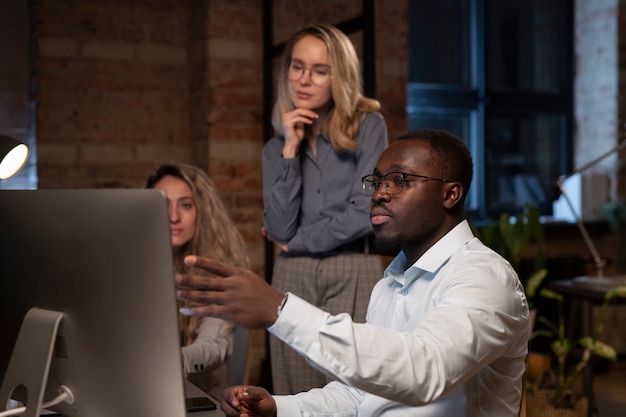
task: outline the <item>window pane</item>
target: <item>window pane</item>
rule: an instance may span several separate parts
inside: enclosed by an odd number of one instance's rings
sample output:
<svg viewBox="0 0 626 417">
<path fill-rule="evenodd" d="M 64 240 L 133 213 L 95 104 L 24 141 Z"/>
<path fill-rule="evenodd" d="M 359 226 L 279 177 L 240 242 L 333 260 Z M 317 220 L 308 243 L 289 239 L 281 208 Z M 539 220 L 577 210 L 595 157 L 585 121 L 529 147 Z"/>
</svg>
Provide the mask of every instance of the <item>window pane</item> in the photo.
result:
<svg viewBox="0 0 626 417">
<path fill-rule="evenodd" d="M 488 1 L 486 8 L 488 18 L 486 38 L 488 75 L 487 80 L 487 90 L 509 91 L 516 90 L 555 93 L 562 93 L 566 83 L 569 79 L 567 69 L 563 65 L 566 61 L 565 56 L 569 54 L 569 38 L 567 28 L 571 26 L 566 22 L 570 17 L 567 7 L 562 3 L 566 0 L 509 0 L 505 1 Z"/>
<path fill-rule="evenodd" d="M 468 145 L 467 140 L 470 136 L 470 131 L 469 114 L 436 114 L 420 113 L 420 114 L 411 114 L 409 122 L 410 127 L 409 130 L 415 130 L 425 128 L 434 128 L 447 130 L 464 139 Z"/>
<path fill-rule="evenodd" d="M 503 212 L 516 213 L 527 203 L 536 204 L 543 215 L 552 214 L 552 201 L 559 196 L 555 181 L 559 176 L 569 171 L 571 153 L 572 65 L 572 35 L 573 3 L 566 0 L 410 0 L 409 5 L 409 71 L 407 91 L 407 109 L 410 130 L 426 127 L 442 128 L 452 131 L 467 141 L 474 158 L 475 174 L 468 207 L 477 218 L 497 219 Z"/>
<path fill-rule="evenodd" d="M 409 82 L 448 84 L 469 85 L 470 81 L 469 62 L 470 51 L 469 14 L 468 0 L 410 0 L 409 5 Z"/>
<path fill-rule="evenodd" d="M 528 202 L 539 207 L 543 213 L 551 213 L 552 200 L 557 198 L 556 180 L 562 175 L 560 159 L 564 152 L 563 148 L 564 126 L 564 117 L 557 115 L 539 115 L 524 117 L 498 117 L 490 118 L 486 125 L 485 150 L 486 172 L 487 214 L 496 218 L 503 212 L 516 212 Z"/>
</svg>

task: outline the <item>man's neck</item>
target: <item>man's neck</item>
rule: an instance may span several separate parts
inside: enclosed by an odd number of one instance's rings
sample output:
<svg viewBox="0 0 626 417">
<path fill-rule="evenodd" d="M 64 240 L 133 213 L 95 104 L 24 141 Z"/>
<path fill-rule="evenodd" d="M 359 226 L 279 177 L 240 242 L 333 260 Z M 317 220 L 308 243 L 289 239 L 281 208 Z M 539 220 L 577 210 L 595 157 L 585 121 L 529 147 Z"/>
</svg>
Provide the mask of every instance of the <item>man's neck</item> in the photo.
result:
<svg viewBox="0 0 626 417">
<path fill-rule="evenodd" d="M 403 245 L 402 250 L 406 256 L 408 266 L 412 265 L 416 262 L 434 245 L 438 242 L 453 229 L 461 223 L 465 218 L 456 218 L 454 219 L 450 218 L 449 221 L 444 222 L 441 228 L 430 237 L 422 241 L 410 243 Z"/>
</svg>

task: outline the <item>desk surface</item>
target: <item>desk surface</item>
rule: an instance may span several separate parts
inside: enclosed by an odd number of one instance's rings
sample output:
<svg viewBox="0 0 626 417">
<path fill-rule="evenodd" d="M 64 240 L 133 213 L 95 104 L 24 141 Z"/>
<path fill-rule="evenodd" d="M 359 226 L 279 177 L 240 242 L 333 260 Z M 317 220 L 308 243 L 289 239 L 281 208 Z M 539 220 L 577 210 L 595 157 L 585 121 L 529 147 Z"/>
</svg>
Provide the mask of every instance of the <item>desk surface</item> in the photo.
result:
<svg viewBox="0 0 626 417">
<path fill-rule="evenodd" d="M 216 409 L 208 411 L 186 411 L 186 417 L 224 417 L 225 415 L 221 410 L 220 406 L 220 402 L 214 398 L 209 396 L 209 397 L 216 405 Z"/>
<path fill-rule="evenodd" d="M 220 401 L 211 396 L 207 394 L 198 387 L 189 381 L 185 379 L 184 384 L 185 398 L 202 397 L 210 398 L 209 399 L 216 404 L 216 410 L 204 411 L 195 411 L 186 413 L 187 417 L 222 417 L 226 415 L 221 411 L 220 406 Z"/>
<path fill-rule="evenodd" d="M 611 288 L 622 285 L 626 285 L 626 277 L 622 276 L 618 277 L 613 277 L 599 278 L 591 276 L 582 276 L 571 279 L 554 281 L 548 283 L 548 287 L 554 291 L 571 297 L 583 299 L 598 303 L 603 303 L 606 292 Z M 611 302 L 620 303 L 626 303 L 626 298 L 616 298 Z"/>
<path fill-rule="evenodd" d="M 216 404 L 216 409 L 208 411 L 186 411 L 186 417 L 225 417 L 225 414 L 221 410 L 220 405 L 220 401 L 213 397 L 207 394 L 198 387 L 185 379 L 184 384 L 185 398 L 200 397 L 206 397 Z M 43 410 L 40 417 L 64 417 L 60 414 L 59 414 L 45 410 Z M 12 405 L 12 407 L 17 407 L 18 403 Z"/>
<path fill-rule="evenodd" d="M 599 278 L 591 276 L 583 276 L 567 280 L 551 281 L 547 285 L 550 289 L 581 304 L 582 306 L 582 311 L 581 329 L 583 336 L 589 336 L 593 334 L 593 305 L 603 304 L 606 293 L 612 288 L 626 284 L 626 277 L 622 276 L 616 277 Z M 596 406 L 594 396 L 592 370 L 590 363 L 588 363 L 584 370 L 583 377 L 583 383 L 584 389 L 589 399 L 589 406 L 587 414 L 590 417 L 596 415 Z M 620 304 L 626 303 L 626 298 L 617 297 L 611 300 L 611 303 Z"/>
<path fill-rule="evenodd" d="M 221 410 L 219 404 L 217 410 L 205 411 L 191 412 L 187 412 L 186 416 L 189 417 L 224 417 L 225 415 Z"/>
</svg>

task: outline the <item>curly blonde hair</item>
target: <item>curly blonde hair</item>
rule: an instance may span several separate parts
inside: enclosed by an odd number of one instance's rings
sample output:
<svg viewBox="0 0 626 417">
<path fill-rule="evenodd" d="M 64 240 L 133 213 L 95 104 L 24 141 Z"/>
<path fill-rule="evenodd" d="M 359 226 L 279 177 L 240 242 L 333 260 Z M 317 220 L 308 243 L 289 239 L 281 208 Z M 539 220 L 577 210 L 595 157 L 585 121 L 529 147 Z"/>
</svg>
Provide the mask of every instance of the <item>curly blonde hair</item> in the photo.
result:
<svg viewBox="0 0 626 417">
<path fill-rule="evenodd" d="M 209 257 L 228 264 L 248 268 L 250 264 L 244 240 L 229 216 L 226 208 L 213 182 L 205 172 L 196 167 L 181 162 L 168 162 L 159 166 L 147 179 L 145 188 L 154 188 L 157 183 L 166 176 L 172 176 L 183 180 L 192 189 L 192 196 L 197 208 L 197 214 L 193 238 L 184 245 L 173 252 L 173 258 L 174 268 L 177 273 L 190 273 L 190 268 L 183 263 L 184 257 L 191 254 Z M 194 316 L 186 316 L 179 314 L 179 322 L 181 333 L 181 344 L 185 346 L 193 342 L 196 337 L 196 330 L 202 318 Z M 189 303 L 180 301 L 181 307 Z M 201 272 L 194 270 L 196 274 Z"/>
<path fill-rule="evenodd" d="M 316 37 L 325 43 L 330 58 L 332 103 L 322 125 L 321 134 L 330 140 L 333 147 L 337 152 L 350 150 L 356 148 L 356 143 L 354 139 L 357 135 L 359 127 L 366 113 L 380 110 L 380 104 L 377 100 L 365 97 L 362 92 L 362 81 L 359 60 L 353 45 L 349 38 L 341 31 L 333 26 L 325 24 L 318 24 L 306 27 L 298 31 L 287 43 L 282 58 L 281 67 L 278 79 L 277 100 L 272 111 L 272 124 L 277 135 L 284 135 L 284 129 L 282 123 L 282 116 L 295 108 L 289 94 L 288 72 L 295 44 L 306 36 Z"/>
</svg>

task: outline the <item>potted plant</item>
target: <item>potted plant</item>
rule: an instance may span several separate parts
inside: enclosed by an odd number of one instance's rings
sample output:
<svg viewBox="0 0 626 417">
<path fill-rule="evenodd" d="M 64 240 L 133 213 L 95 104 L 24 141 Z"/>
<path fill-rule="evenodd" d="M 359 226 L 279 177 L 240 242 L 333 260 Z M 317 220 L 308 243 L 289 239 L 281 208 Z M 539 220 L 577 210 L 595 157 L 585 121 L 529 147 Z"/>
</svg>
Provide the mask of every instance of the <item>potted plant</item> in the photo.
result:
<svg viewBox="0 0 626 417">
<path fill-rule="evenodd" d="M 615 349 L 598 339 L 604 330 L 605 319 L 608 306 L 613 299 L 626 297 L 626 286 L 618 286 L 607 291 L 598 312 L 598 316 L 592 331 L 592 335 L 573 340 L 566 335 L 565 327 L 564 300 L 563 296 L 547 288 L 542 288 L 539 295 L 556 301 L 558 305 L 558 322 L 554 323 L 544 317 L 537 318 L 547 328 L 537 331 L 535 336 L 544 336 L 553 338 L 550 347 L 556 359 L 556 368 L 551 370 L 555 376 L 548 382 L 547 387 L 529 387 L 531 392 L 539 388 L 547 388 L 551 391 L 547 399 L 550 407 L 565 409 L 574 409 L 580 397 L 574 390 L 574 385 L 593 356 L 616 362 L 617 355 Z M 586 412 L 586 407 L 577 407 Z M 580 347 L 582 351 L 576 351 L 575 347 Z"/>
</svg>

